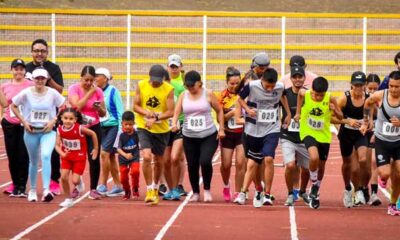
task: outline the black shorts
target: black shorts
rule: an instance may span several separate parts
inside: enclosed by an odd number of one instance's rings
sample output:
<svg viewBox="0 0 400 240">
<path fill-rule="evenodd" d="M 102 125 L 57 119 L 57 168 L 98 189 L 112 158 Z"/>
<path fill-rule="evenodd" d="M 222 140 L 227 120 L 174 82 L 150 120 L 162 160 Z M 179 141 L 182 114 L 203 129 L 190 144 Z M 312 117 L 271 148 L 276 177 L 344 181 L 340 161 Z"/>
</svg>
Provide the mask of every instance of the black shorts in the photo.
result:
<svg viewBox="0 0 400 240">
<path fill-rule="evenodd" d="M 400 160 L 400 141 L 394 142 L 392 142 L 384 141 L 376 137 L 375 140 L 375 151 L 376 161 L 377 167 L 383 166 L 389 164 L 390 164 L 391 159 L 393 159 L 393 161 Z"/>
<path fill-rule="evenodd" d="M 235 147 L 242 144 L 242 132 L 235 132 L 225 131 L 225 138 L 223 138 L 220 140 L 220 144 L 222 148 L 233 149 L 237 148 Z"/>
<path fill-rule="evenodd" d="M 352 155 L 353 149 L 358 149 L 358 148 L 363 146 L 367 147 L 368 145 L 368 138 L 366 135 L 364 136 L 359 132 L 357 132 L 352 130 L 346 131 L 348 130 L 344 130 L 340 132 L 338 136 L 340 144 L 340 149 L 342 157 L 348 157 Z"/>
<path fill-rule="evenodd" d="M 167 146 L 170 147 L 172 146 L 174 141 L 181 139 L 183 139 L 183 136 L 181 130 L 176 131 L 178 132 L 172 132 L 171 130 L 169 139 L 168 144 Z"/>
<path fill-rule="evenodd" d="M 374 136 L 374 132 L 372 131 L 368 131 L 366 134 L 366 135 L 368 142 L 368 148 L 375 148 L 375 142 L 371 142 L 371 138 Z"/>
<path fill-rule="evenodd" d="M 141 148 L 142 149 L 148 149 L 150 148 L 152 153 L 155 155 L 162 156 L 168 143 L 170 135 L 170 132 L 164 133 L 152 133 L 148 131 L 145 129 L 139 128 L 137 131 Z"/>
<path fill-rule="evenodd" d="M 245 151 L 245 154 L 247 158 L 251 159 L 257 163 L 260 164 L 262 163 L 265 157 L 270 157 L 275 158 L 275 151 L 279 142 L 279 139 L 280 133 L 270 133 L 263 137 L 254 137 L 243 133 L 243 143 Z"/>
<path fill-rule="evenodd" d="M 316 139 L 310 136 L 306 136 L 303 141 L 307 149 L 314 146 L 315 147 L 317 147 L 319 155 L 319 159 L 323 161 L 326 161 L 328 157 L 330 146 L 330 144 L 328 143 L 321 143 L 316 141 Z"/>
</svg>

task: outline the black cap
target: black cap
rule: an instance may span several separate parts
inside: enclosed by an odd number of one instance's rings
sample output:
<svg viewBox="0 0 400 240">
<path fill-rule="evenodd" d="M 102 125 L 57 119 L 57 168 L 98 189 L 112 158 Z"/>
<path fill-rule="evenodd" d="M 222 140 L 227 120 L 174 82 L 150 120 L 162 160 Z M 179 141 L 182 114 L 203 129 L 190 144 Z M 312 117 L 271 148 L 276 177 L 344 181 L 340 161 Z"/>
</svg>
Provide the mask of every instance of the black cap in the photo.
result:
<svg viewBox="0 0 400 240">
<path fill-rule="evenodd" d="M 25 69 L 26 67 L 26 66 L 23 60 L 21 59 L 14 59 L 11 64 L 11 68 L 13 68 L 19 65 L 24 67 Z"/>
<path fill-rule="evenodd" d="M 305 76 L 305 72 L 303 67 L 299 66 L 294 66 L 292 67 L 291 68 L 291 75 L 289 76 L 293 77 L 298 74 L 304 77 Z"/>
<path fill-rule="evenodd" d="M 166 76 L 166 71 L 163 66 L 159 65 L 153 65 L 150 69 L 149 74 L 151 82 L 152 81 L 158 82 L 161 83 L 164 79 Z"/>
<path fill-rule="evenodd" d="M 289 65 L 292 67 L 295 66 L 299 66 L 304 67 L 306 63 L 305 64 L 305 60 L 304 57 L 303 57 L 299 55 L 295 55 L 291 57 Z"/>
<path fill-rule="evenodd" d="M 366 82 L 366 75 L 361 71 L 357 71 L 353 73 L 351 77 L 351 84 L 365 84 Z"/>
<path fill-rule="evenodd" d="M 197 81 L 201 81 L 201 77 L 199 73 L 196 71 L 192 70 L 185 74 L 184 81 L 184 82 L 187 87 L 191 87 L 194 86 Z"/>
</svg>

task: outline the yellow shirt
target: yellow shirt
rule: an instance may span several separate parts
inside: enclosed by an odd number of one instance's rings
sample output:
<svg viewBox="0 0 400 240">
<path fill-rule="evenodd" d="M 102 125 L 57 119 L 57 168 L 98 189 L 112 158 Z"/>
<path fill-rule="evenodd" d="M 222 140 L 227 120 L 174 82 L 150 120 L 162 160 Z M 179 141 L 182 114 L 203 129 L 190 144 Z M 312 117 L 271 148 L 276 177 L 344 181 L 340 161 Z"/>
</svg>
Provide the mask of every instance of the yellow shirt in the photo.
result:
<svg viewBox="0 0 400 240">
<path fill-rule="evenodd" d="M 173 89 L 173 87 L 168 83 L 164 81 L 161 87 L 155 88 L 150 84 L 149 80 L 141 80 L 138 85 L 140 93 L 141 108 L 157 113 L 161 113 L 167 111 L 167 100 L 168 96 Z M 150 130 L 145 127 L 146 121 L 145 117 L 142 115 L 137 113 L 136 118 L 136 123 L 138 128 L 142 128 L 147 130 L 152 133 L 165 133 L 170 131 L 169 125 L 168 123 L 168 119 L 156 121 L 152 126 Z"/>
</svg>

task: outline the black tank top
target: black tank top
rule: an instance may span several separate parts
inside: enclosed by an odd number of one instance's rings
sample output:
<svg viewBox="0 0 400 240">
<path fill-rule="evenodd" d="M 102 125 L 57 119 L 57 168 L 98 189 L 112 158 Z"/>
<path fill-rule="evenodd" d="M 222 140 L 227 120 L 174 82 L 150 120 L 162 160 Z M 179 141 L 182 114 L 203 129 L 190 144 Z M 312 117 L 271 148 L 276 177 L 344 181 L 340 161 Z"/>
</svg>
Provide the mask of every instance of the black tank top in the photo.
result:
<svg viewBox="0 0 400 240">
<path fill-rule="evenodd" d="M 285 89 L 285 93 L 287 98 L 292 118 L 294 117 L 296 113 L 297 103 L 297 98 L 298 94 L 293 92 L 292 87 Z M 281 128 L 281 138 L 286 139 L 294 143 L 301 143 L 299 132 L 295 132 L 289 131 L 286 129 Z M 285 117 L 286 119 L 287 114 L 284 108 L 282 108 L 282 124 Z"/>
<path fill-rule="evenodd" d="M 349 90 L 345 92 L 346 100 L 346 104 L 342 110 L 344 118 L 349 118 L 361 120 L 363 119 L 363 114 L 364 104 L 359 107 L 355 107 L 352 102 L 351 98 L 351 94 Z M 345 124 L 341 124 L 339 132 L 339 135 L 342 135 L 344 131 L 345 132 L 349 132 L 349 131 L 353 134 L 361 134 L 358 129 L 352 129 L 347 124 L 345 127 Z M 369 93 L 365 93 L 365 98 L 364 102 L 369 97 Z"/>
</svg>

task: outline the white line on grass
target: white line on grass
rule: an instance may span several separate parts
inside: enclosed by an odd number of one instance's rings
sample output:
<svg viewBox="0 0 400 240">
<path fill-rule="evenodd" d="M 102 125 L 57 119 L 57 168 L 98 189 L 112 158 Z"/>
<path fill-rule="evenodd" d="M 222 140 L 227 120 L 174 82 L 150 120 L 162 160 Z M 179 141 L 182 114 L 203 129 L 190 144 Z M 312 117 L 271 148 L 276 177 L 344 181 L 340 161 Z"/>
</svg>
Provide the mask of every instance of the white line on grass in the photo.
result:
<svg viewBox="0 0 400 240">
<path fill-rule="evenodd" d="M 290 206 L 289 209 L 290 220 L 291 234 L 291 239 L 294 240 L 298 240 L 298 236 L 296 220 L 295 210 L 293 206 Z"/>
<path fill-rule="evenodd" d="M 173 214 L 167 222 L 162 228 L 155 238 L 155 240 L 161 240 L 177 218 L 183 210 L 183 209 L 188 203 L 190 199 L 193 194 L 193 192 L 191 191 L 182 203 L 181 203 Z M 218 152 L 218 153 L 214 155 L 214 157 L 212 161 L 213 162 L 213 166 L 219 163 L 220 162 L 214 163 L 219 158 L 220 154 L 220 152 Z M 200 180 L 200 185 L 202 181 L 202 177 Z"/>
</svg>

